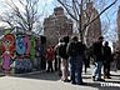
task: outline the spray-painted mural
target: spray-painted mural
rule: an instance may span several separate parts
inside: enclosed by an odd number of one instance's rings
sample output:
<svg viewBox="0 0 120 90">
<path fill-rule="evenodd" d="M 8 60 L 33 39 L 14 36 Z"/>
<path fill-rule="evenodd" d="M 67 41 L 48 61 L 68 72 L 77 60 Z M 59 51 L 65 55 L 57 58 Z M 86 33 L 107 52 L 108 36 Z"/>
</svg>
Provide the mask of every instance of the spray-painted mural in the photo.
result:
<svg viewBox="0 0 120 90">
<path fill-rule="evenodd" d="M 21 34 L 20 34 L 16 36 L 16 53 L 21 56 L 22 55 L 24 55 L 26 50 L 26 48 L 24 40 L 24 36 Z"/>
<path fill-rule="evenodd" d="M 37 39 L 35 36 L 24 34 L 19 34 L 15 35 L 11 34 L 8 34 L 6 35 L 2 38 L 0 46 L 1 48 L 0 47 L 1 51 L 0 54 L 1 58 L 0 60 L 1 64 L 0 64 L 3 71 L 8 74 L 9 73 L 12 71 L 15 73 L 22 73 L 29 72 L 33 70 L 33 68 L 38 69 L 40 69 L 40 62 L 41 58 L 39 57 L 41 57 L 40 52 L 41 45 L 40 41 L 41 39 L 37 37 Z"/>
<path fill-rule="evenodd" d="M 14 58 L 15 52 L 15 39 L 14 35 L 10 34 L 8 34 L 3 37 L 1 46 L 2 48 L 1 49 L 2 51 L 1 56 L 2 60 L 1 58 L 2 62 L 1 60 L 2 64 L 2 68 L 5 74 L 9 74 L 10 72 L 10 68 L 11 70 L 10 66 L 13 58 Z"/>
</svg>

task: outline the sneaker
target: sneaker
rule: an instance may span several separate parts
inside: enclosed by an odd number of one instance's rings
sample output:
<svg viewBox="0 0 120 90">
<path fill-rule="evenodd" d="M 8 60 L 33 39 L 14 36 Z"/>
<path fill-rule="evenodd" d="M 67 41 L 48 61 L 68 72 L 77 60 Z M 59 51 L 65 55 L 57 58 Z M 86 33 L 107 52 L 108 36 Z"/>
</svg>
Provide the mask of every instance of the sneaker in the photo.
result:
<svg viewBox="0 0 120 90">
<path fill-rule="evenodd" d="M 71 82 L 71 84 L 76 85 L 76 82 Z"/>
<path fill-rule="evenodd" d="M 54 72 L 54 70 L 51 70 L 51 72 Z"/>
<path fill-rule="evenodd" d="M 95 76 L 92 76 L 92 80 L 95 81 Z"/>
<path fill-rule="evenodd" d="M 109 76 L 107 76 L 107 79 L 111 79 L 111 77 Z"/>
<path fill-rule="evenodd" d="M 107 79 L 107 77 L 108 76 L 104 75 L 104 79 Z"/>
<path fill-rule="evenodd" d="M 62 74 L 61 71 L 60 73 L 59 71 L 58 74 L 61 78 Z"/>
<path fill-rule="evenodd" d="M 65 82 L 70 82 L 72 80 L 64 79 L 66 80 L 62 80 Z"/>
<path fill-rule="evenodd" d="M 47 72 L 50 72 L 50 70 L 47 70 Z"/>
</svg>

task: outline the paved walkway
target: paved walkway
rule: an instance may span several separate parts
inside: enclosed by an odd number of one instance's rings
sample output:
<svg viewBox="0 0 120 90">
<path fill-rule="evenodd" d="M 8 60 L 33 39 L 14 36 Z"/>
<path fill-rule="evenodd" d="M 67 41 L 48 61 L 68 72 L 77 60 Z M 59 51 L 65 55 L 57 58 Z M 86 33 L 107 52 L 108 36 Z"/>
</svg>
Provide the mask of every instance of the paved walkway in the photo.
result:
<svg viewBox="0 0 120 90">
<path fill-rule="evenodd" d="M 119 77 L 120 73 L 118 72 L 114 72 L 114 74 L 111 79 L 106 80 L 106 82 L 93 82 L 91 79 L 91 75 L 89 74 L 83 74 L 84 82 L 88 83 L 88 85 L 84 86 L 76 85 L 72 85 L 69 83 L 65 83 L 61 81 L 59 76 L 55 73 L 37 72 L 38 73 L 24 74 L 20 76 L 5 76 L 0 78 L 0 90 L 89 90 L 87 89 L 92 90 L 120 90 L 120 75 Z"/>
<path fill-rule="evenodd" d="M 41 71 L 33 72 L 26 74 L 20 74 L 12 76 L 3 76 L 2 72 L 0 75 L 1 76 L 0 79 L 0 90 L 120 90 L 120 71 L 114 72 L 115 71 L 111 71 L 112 77 L 111 75 L 112 79 L 108 79 L 104 82 L 93 82 L 91 79 L 91 75 L 92 69 L 88 69 L 87 75 L 83 73 L 83 78 L 84 82 L 88 83 L 87 84 L 86 86 L 74 85 L 73 85 L 70 83 L 65 83 L 61 81 L 59 76 L 58 76 L 57 72 L 52 73 L 48 73 L 44 71 Z"/>
</svg>

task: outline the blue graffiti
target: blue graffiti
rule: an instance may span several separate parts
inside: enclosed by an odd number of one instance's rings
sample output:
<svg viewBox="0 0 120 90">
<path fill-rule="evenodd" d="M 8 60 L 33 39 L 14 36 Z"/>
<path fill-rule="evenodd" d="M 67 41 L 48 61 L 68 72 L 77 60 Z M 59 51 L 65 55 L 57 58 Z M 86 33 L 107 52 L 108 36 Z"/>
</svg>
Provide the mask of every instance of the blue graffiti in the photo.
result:
<svg viewBox="0 0 120 90">
<path fill-rule="evenodd" d="M 16 39 L 16 50 L 17 54 L 22 55 L 24 55 L 26 50 L 26 48 L 23 36 L 22 35 L 18 35 Z"/>
</svg>

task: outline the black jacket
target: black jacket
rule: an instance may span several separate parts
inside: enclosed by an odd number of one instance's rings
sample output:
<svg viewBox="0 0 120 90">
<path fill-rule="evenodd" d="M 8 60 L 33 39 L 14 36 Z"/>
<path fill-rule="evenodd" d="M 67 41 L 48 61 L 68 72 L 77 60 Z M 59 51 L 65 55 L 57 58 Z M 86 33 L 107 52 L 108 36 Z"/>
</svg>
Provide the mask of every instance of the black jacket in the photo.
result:
<svg viewBox="0 0 120 90">
<path fill-rule="evenodd" d="M 104 61 L 104 48 L 102 44 L 103 43 L 97 42 L 96 41 L 93 45 L 93 53 L 95 57 L 95 61 Z"/>
<path fill-rule="evenodd" d="M 59 55 L 61 58 L 68 59 L 68 55 L 66 50 L 67 48 L 67 43 L 62 43 L 59 47 Z"/>
<path fill-rule="evenodd" d="M 75 42 L 70 42 L 67 49 L 67 52 L 69 56 L 74 56 L 83 55 L 85 51 L 85 45 L 80 42 L 74 43 Z"/>
<path fill-rule="evenodd" d="M 105 61 L 109 62 L 113 61 L 112 60 L 111 48 L 108 46 L 104 46 L 104 57 Z"/>
</svg>

